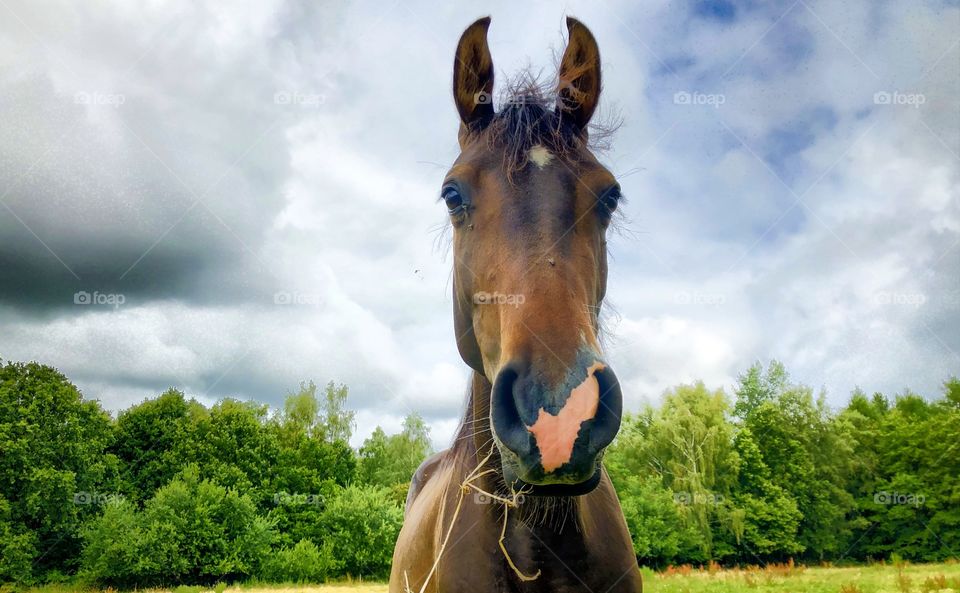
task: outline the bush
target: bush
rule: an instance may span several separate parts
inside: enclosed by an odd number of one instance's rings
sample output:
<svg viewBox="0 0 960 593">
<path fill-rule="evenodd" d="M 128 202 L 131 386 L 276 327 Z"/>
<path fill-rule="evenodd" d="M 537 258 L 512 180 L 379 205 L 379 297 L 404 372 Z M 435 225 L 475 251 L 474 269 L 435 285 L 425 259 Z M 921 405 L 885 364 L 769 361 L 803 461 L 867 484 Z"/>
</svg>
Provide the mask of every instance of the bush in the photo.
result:
<svg viewBox="0 0 960 593">
<path fill-rule="evenodd" d="M 196 467 L 190 465 L 180 476 L 164 487 L 147 503 L 143 511 L 137 512 L 131 503 L 123 501 L 111 505 L 87 532 L 82 568 L 84 576 L 94 582 L 130 586 L 188 583 L 210 583 L 226 579 L 240 579 L 258 574 L 262 559 L 267 557 L 273 537 L 272 524 L 256 514 L 255 504 L 248 497 L 207 480 L 200 481 Z"/>
<path fill-rule="evenodd" d="M 142 570 L 139 557 L 143 541 L 143 533 L 139 523 L 143 517 L 139 517 L 133 504 L 125 499 L 117 499 L 108 503 L 101 517 L 90 525 L 84 534 L 86 543 L 81 559 L 81 572 L 89 579 L 98 582 L 132 586 L 137 584 Z"/>
<path fill-rule="evenodd" d="M 271 559 L 267 561 L 261 574 L 261 578 L 269 582 L 320 582 L 333 574 L 341 565 L 334 557 L 332 546 L 328 543 L 321 548 L 317 546 L 310 540 L 302 539 L 293 547 L 285 547 L 275 553 Z"/>
<path fill-rule="evenodd" d="M 385 577 L 389 573 L 394 546 L 403 520 L 403 512 L 387 489 L 373 486 L 348 486 L 332 499 L 320 516 L 321 528 L 326 535 L 325 545 L 331 545 L 333 554 L 342 565 L 342 570 L 353 577 Z"/>
</svg>

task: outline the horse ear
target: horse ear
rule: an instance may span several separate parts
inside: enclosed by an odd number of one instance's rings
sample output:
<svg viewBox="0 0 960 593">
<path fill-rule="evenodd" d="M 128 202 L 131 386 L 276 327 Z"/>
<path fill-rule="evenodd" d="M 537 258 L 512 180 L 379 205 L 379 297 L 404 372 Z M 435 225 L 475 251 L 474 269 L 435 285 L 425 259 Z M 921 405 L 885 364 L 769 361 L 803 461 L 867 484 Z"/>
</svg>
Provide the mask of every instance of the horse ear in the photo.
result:
<svg viewBox="0 0 960 593">
<path fill-rule="evenodd" d="M 579 21 L 571 17 L 566 17 L 569 39 L 560 64 L 557 107 L 563 121 L 567 121 L 580 131 L 584 131 L 598 105 L 601 88 L 601 73 L 599 49 L 595 39 L 589 29 Z"/>
<path fill-rule="evenodd" d="M 492 96 L 494 77 L 493 64 L 487 41 L 487 33 L 490 23 L 490 17 L 484 17 L 471 24 L 463 33 L 458 44 L 455 57 L 453 73 L 453 93 L 461 121 L 466 127 L 487 125 L 494 114 Z"/>
</svg>

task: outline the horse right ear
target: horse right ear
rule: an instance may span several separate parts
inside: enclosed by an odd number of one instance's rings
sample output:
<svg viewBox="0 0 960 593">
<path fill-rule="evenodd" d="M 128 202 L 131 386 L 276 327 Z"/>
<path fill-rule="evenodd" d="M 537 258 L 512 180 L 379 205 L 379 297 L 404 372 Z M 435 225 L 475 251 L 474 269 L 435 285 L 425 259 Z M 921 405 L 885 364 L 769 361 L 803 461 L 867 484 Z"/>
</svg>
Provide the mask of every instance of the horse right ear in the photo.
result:
<svg viewBox="0 0 960 593">
<path fill-rule="evenodd" d="M 459 41 L 456 52 L 453 73 L 453 94 L 462 124 L 468 128 L 484 127 L 492 118 L 494 113 L 492 96 L 494 77 L 493 64 L 487 41 L 487 32 L 490 22 L 490 17 L 484 17 L 471 24 L 463 33 Z"/>
</svg>

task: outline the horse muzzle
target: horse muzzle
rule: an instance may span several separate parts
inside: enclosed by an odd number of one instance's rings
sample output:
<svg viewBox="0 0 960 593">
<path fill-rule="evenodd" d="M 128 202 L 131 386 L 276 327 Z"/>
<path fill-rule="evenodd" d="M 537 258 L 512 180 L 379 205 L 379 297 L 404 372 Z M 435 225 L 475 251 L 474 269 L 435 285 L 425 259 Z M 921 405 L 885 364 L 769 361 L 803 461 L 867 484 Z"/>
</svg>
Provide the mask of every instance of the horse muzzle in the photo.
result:
<svg viewBox="0 0 960 593">
<path fill-rule="evenodd" d="M 501 457 L 505 482 L 516 490 L 524 489 L 533 494 L 551 495 L 582 494 L 590 491 L 599 483 L 602 452 L 612 441 L 619 429 L 622 410 L 622 396 L 618 380 L 612 370 L 591 351 L 582 351 L 561 385 L 549 388 L 537 378 L 543 375 L 529 365 L 515 360 L 500 370 L 494 382 L 491 397 L 491 424 Z"/>
</svg>

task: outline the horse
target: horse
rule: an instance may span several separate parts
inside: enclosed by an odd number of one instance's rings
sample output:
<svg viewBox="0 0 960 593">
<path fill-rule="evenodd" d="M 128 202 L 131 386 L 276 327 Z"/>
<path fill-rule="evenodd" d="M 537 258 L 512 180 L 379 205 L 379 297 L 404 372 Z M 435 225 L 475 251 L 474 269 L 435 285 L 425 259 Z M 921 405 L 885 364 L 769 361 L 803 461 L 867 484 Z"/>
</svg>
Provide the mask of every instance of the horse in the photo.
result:
<svg viewBox="0 0 960 593">
<path fill-rule="evenodd" d="M 615 176 L 597 160 L 588 143 L 588 125 L 598 105 L 601 87 L 600 53 L 594 36 L 579 20 L 567 18 L 568 42 L 559 65 L 558 84 L 551 93 L 535 82 L 515 85 L 498 112 L 493 106 L 494 68 L 487 41 L 489 16 L 469 25 L 457 44 L 453 72 L 453 96 L 460 119 L 458 138 L 460 154 L 445 177 L 440 192 L 452 225 L 454 323 L 459 354 L 472 371 L 466 409 L 452 447 L 426 460 L 414 473 L 393 558 L 390 593 L 426 592 L 641 592 L 641 577 L 621 507 L 601 460 L 619 429 L 622 406 L 621 388 L 599 345 L 599 315 L 607 280 L 606 234 L 622 196 Z"/>
</svg>

